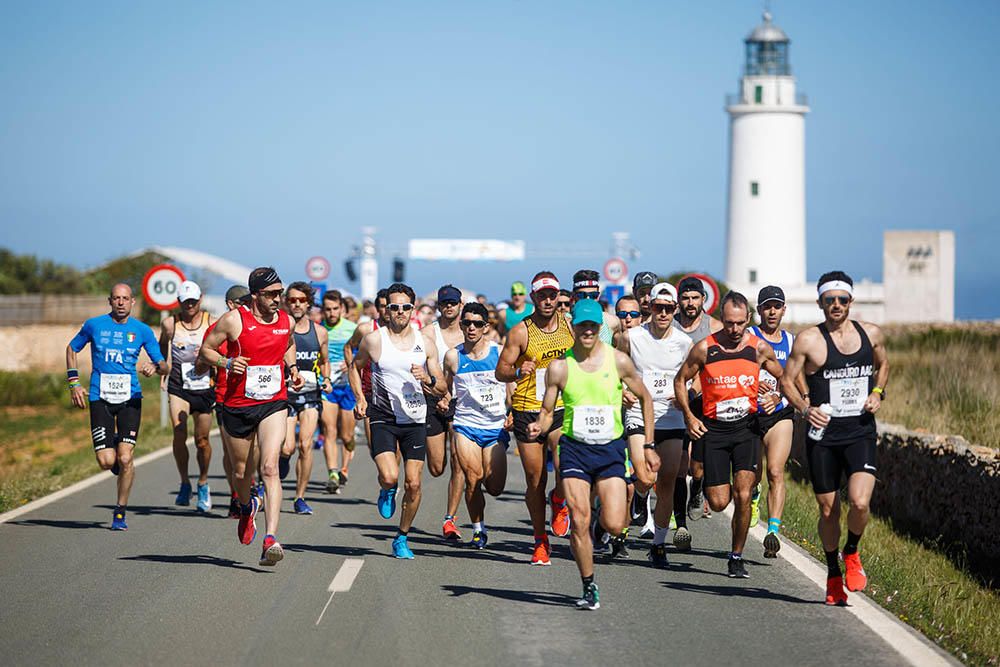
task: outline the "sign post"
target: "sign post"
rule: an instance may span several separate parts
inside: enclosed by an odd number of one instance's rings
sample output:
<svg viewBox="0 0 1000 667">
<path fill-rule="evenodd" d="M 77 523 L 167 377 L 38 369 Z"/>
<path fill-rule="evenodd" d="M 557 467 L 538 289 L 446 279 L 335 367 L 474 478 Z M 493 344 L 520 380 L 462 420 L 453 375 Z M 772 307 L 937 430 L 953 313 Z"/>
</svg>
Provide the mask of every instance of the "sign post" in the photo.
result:
<svg viewBox="0 0 1000 667">
<path fill-rule="evenodd" d="M 142 286 L 143 293 L 146 303 L 151 307 L 161 312 L 161 323 L 168 315 L 168 311 L 179 306 L 178 295 L 181 283 L 185 280 L 183 272 L 177 267 L 167 264 L 161 264 L 153 267 L 145 274 Z M 168 401 L 165 385 L 161 381 L 160 400 L 160 425 L 165 428 L 169 426 Z"/>
</svg>

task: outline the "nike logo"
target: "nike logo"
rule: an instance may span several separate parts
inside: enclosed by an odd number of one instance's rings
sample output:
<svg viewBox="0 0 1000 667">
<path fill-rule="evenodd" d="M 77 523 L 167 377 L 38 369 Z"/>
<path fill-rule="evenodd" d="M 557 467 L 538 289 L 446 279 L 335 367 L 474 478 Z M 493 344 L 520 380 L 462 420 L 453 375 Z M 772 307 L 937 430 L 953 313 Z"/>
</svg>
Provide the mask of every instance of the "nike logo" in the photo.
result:
<svg viewBox="0 0 1000 667">
<path fill-rule="evenodd" d="M 863 466 L 865 470 L 875 471 L 878 469 L 874 466 L 872 466 L 867 463 Z"/>
</svg>

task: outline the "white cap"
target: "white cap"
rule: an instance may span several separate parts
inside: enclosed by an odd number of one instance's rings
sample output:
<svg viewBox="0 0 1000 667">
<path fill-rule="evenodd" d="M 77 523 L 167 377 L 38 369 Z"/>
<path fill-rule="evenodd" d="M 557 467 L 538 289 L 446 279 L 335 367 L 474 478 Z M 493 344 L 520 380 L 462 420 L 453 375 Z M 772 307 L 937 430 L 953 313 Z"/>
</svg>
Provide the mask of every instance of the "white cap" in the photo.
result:
<svg viewBox="0 0 1000 667">
<path fill-rule="evenodd" d="M 676 290 L 670 283 L 662 282 L 655 285 L 650 292 L 650 296 L 651 300 L 668 300 L 673 303 L 677 303 L 677 295 Z"/>
<path fill-rule="evenodd" d="M 186 280 L 181 283 L 178 293 L 178 300 L 181 302 L 193 299 L 197 300 L 203 296 L 200 288 L 196 282 Z"/>
</svg>

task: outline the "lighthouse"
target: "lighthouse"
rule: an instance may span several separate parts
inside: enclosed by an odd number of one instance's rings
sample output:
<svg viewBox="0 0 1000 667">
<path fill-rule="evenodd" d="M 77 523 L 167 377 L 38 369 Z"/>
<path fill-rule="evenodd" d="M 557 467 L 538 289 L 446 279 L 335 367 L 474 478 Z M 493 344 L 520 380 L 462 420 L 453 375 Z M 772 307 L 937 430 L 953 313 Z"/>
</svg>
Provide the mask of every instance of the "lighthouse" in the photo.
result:
<svg viewBox="0 0 1000 667">
<path fill-rule="evenodd" d="M 805 211 L 805 116 L 809 109 L 803 95 L 797 93 L 789 58 L 789 38 L 783 30 L 773 23 L 771 15 L 766 11 L 761 22 L 745 39 L 745 64 L 738 94 L 727 96 L 726 110 L 730 120 L 730 139 L 727 226 L 726 280 L 735 289 L 739 289 L 752 299 L 761 286 L 772 284 L 786 288 L 803 286 L 806 280 Z"/>
</svg>

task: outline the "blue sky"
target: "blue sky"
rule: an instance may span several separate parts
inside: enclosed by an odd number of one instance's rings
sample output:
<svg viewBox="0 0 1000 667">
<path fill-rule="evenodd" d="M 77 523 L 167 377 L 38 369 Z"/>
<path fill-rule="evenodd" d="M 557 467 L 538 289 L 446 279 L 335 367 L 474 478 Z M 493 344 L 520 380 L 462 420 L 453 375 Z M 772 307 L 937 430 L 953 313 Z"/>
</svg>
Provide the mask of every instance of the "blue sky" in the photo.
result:
<svg viewBox="0 0 1000 667">
<path fill-rule="evenodd" d="M 727 140 L 723 95 L 735 92 L 743 58 L 743 38 L 760 19 L 761 2 L 627 3 L 302 2 L 280 6 L 273 3 L 4 3 L 0 9 L 0 245 L 86 267 L 154 243 L 200 248 L 250 265 L 274 263 L 288 280 L 301 277 L 305 258 L 320 253 L 334 261 L 333 282 L 345 281 L 340 266 L 366 224 L 376 226 L 388 256 L 410 237 L 520 238 L 546 256 L 506 265 L 411 262 L 407 278 L 422 292 L 448 280 L 501 298 L 510 281 L 549 267 L 566 278 L 579 266 L 601 267 L 614 230 L 628 231 L 644 254 L 635 269 L 723 271 Z M 997 128 L 1000 4 L 993 2 L 772 2 L 775 21 L 790 34 L 792 67 L 813 109 L 807 120 L 808 277 L 835 267 L 880 280 L 883 229 L 951 228 L 957 231 L 957 315 L 978 318 L 1000 316 L 1000 264 L 993 255 L 1000 238 L 1000 202 L 994 185 L 1000 138 Z"/>
</svg>

